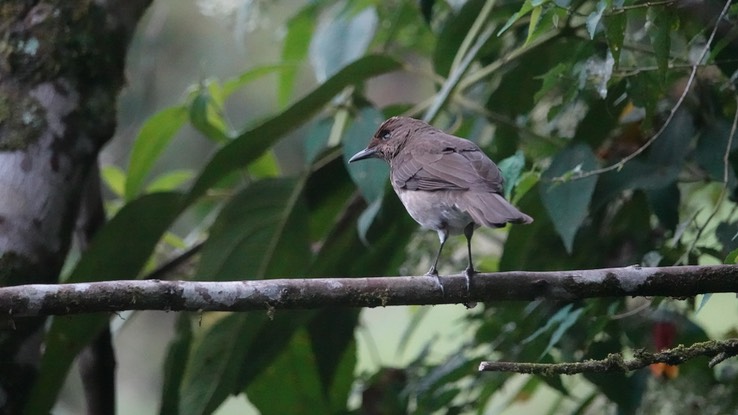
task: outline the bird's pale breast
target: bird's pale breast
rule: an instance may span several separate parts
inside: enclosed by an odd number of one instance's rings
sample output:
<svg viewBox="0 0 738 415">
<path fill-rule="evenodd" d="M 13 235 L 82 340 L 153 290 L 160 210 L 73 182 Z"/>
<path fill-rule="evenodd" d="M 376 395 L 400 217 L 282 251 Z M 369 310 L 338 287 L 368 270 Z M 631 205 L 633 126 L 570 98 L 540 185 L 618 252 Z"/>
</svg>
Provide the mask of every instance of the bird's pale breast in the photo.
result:
<svg viewBox="0 0 738 415">
<path fill-rule="evenodd" d="M 451 234 L 461 234 L 466 226 L 473 221 L 470 215 L 465 212 L 460 210 L 453 201 L 456 198 L 451 195 L 452 191 L 415 191 L 400 189 L 395 189 L 400 199 L 408 212 L 415 221 L 425 228 L 438 231 L 445 229 Z"/>
</svg>

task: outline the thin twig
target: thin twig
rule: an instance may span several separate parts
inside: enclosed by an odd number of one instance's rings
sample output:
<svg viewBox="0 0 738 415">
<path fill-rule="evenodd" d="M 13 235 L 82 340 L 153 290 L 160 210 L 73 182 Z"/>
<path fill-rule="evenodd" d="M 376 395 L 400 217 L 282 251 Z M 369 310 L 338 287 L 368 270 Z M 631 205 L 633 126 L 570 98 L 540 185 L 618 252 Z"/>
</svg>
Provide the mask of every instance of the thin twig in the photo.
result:
<svg viewBox="0 0 738 415">
<path fill-rule="evenodd" d="M 642 350 L 634 351 L 635 356 L 631 359 L 625 359 L 621 353 L 612 353 L 603 359 L 569 363 L 534 363 L 482 361 L 479 366 L 479 371 L 510 372 L 529 374 L 538 374 L 547 376 L 562 375 L 570 375 L 582 373 L 622 373 L 640 369 L 655 363 L 665 363 L 671 365 L 678 365 L 695 358 L 705 356 L 714 358 L 709 364 L 710 368 L 729 357 L 738 355 L 738 339 L 730 339 L 722 341 L 716 340 L 698 343 L 687 346 L 680 345 L 671 349 L 667 349 L 660 352 L 653 353 Z"/>
</svg>

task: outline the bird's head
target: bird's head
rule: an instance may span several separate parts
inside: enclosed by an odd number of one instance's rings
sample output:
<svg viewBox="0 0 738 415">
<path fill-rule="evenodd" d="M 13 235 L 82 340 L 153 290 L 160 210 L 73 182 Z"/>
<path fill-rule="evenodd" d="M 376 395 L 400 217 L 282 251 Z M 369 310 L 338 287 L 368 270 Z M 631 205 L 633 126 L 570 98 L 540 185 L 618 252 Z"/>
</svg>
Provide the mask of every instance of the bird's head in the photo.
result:
<svg viewBox="0 0 738 415">
<path fill-rule="evenodd" d="M 389 162 L 405 147 L 408 141 L 418 136 L 417 132 L 427 129 L 434 128 L 422 121 L 416 119 L 405 117 L 392 117 L 382 123 L 371 139 L 367 147 L 354 155 L 349 160 L 349 162 L 357 161 L 370 158 L 379 158 Z"/>
</svg>

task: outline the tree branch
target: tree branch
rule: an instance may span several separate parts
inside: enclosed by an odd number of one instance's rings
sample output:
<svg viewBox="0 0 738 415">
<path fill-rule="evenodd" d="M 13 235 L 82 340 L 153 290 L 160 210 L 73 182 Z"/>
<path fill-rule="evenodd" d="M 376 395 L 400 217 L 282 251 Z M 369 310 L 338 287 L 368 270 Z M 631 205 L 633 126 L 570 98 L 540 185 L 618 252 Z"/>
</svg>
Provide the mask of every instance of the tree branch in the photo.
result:
<svg viewBox="0 0 738 415">
<path fill-rule="evenodd" d="M 572 301 L 585 298 L 631 296 L 664 296 L 682 298 L 704 293 L 738 292 L 738 266 L 717 265 L 713 266 L 652 267 L 635 266 L 620 268 L 548 272 L 517 271 L 475 275 L 472 279 L 471 292 L 467 292 L 463 274 L 441 277 L 445 295 L 440 290 L 434 277 L 382 277 L 360 278 L 282 279 L 217 282 L 163 281 L 158 280 L 136 281 L 112 281 L 92 283 L 48 285 L 27 285 L 0 288 L 0 314 L 12 316 L 60 315 L 129 310 L 208 311 L 234 311 L 320 308 L 329 306 L 366 307 L 402 305 L 467 303 L 477 301 L 529 301 L 541 298 Z"/>
<path fill-rule="evenodd" d="M 537 374 L 549 376 L 558 375 L 570 375 L 580 373 L 594 373 L 627 372 L 643 368 L 655 363 L 663 363 L 671 365 L 678 365 L 697 357 L 705 356 L 714 358 L 709 362 L 710 368 L 729 357 L 738 355 L 738 339 L 730 339 L 723 341 L 710 341 L 693 344 L 687 347 L 682 345 L 656 353 L 639 350 L 635 351 L 634 358 L 626 360 L 620 353 L 609 354 L 606 358 L 598 360 L 588 360 L 580 362 L 547 364 L 543 363 L 503 362 L 484 361 L 479 364 L 479 371 L 512 372 L 530 374 Z"/>
</svg>

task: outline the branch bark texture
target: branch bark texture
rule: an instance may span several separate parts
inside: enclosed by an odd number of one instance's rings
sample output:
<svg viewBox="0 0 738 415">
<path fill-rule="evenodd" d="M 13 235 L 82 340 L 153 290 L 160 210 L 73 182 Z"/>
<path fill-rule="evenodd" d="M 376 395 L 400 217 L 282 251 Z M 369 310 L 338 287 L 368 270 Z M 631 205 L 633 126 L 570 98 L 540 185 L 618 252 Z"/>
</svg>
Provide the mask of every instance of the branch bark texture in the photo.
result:
<svg viewBox="0 0 738 415">
<path fill-rule="evenodd" d="M 368 307 L 400 305 L 467 303 L 478 301 L 529 301 L 542 298 L 568 301 L 595 297 L 646 296 L 690 297 L 698 294 L 722 292 L 738 292 L 738 266 L 718 265 L 719 266 L 636 267 L 550 272 L 506 272 L 474 275 L 471 290 L 467 293 L 464 276 L 460 275 L 441 277 L 444 293 L 440 290 L 435 277 L 400 276 L 396 277 L 297 279 L 279 279 L 218 282 L 163 281 L 157 280 L 135 281 L 113 281 L 93 283 L 46 285 L 39 284 L 0 288 L 0 314 L 12 316 L 62 315 L 133 310 L 210 311 L 235 311 L 320 308 L 329 306 Z"/>
</svg>

